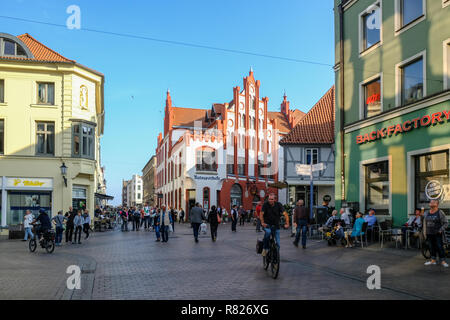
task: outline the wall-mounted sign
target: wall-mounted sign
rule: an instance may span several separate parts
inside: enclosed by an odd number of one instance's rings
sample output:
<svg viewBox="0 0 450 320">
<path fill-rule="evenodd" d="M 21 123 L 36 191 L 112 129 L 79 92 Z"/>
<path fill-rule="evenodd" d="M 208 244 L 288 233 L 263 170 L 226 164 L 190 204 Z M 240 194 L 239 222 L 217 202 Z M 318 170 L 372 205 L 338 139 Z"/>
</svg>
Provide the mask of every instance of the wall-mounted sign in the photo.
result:
<svg viewBox="0 0 450 320">
<path fill-rule="evenodd" d="M 15 178 L 7 178 L 6 185 L 7 188 L 19 188 L 23 189 L 25 188 L 34 189 L 38 189 L 47 188 L 45 189 L 53 188 L 53 181 L 52 179 L 42 178 L 19 178 L 13 177 Z"/>
<path fill-rule="evenodd" d="M 411 120 L 407 120 L 401 123 L 367 133 L 363 135 L 358 135 L 356 138 L 356 144 L 362 144 L 393 136 L 400 134 L 407 133 L 413 129 L 417 129 L 421 127 L 427 127 L 439 123 L 446 123 L 450 121 L 450 110 L 444 110 L 441 112 L 437 112 L 430 115 L 424 115 L 424 116 L 415 118 Z"/>
<path fill-rule="evenodd" d="M 430 180 L 425 187 L 425 193 L 426 197 L 430 200 L 436 200 L 440 199 L 443 193 L 444 189 L 440 182 L 436 180 Z"/>
<path fill-rule="evenodd" d="M 204 176 L 194 175 L 194 179 L 199 180 L 219 180 L 221 179 L 217 176 Z"/>
</svg>

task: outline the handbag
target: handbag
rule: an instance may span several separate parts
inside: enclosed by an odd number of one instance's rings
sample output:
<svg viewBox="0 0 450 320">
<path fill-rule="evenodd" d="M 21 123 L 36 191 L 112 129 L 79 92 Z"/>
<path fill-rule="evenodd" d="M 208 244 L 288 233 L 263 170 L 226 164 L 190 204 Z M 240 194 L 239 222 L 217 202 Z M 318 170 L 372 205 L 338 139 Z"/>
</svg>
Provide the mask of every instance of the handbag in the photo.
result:
<svg viewBox="0 0 450 320">
<path fill-rule="evenodd" d="M 171 224 L 169 226 L 169 232 L 173 232 L 173 228 Z"/>
<path fill-rule="evenodd" d="M 261 254 L 263 250 L 263 241 L 258 239 L 257 238 L 256 248 L 256 252 L 257 254 Z"/>
</svg>

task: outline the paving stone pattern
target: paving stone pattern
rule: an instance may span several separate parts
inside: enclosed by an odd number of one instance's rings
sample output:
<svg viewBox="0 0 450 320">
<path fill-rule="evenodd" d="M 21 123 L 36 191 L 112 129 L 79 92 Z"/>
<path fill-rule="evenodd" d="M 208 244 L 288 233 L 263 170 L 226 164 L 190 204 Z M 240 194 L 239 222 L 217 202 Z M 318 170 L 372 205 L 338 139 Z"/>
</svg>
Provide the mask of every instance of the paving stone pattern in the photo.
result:
<svg viewBox="0 0 450 320">
<path fill-rule="evenodd" d="M 262 233 L 256 233 L 254 227 L 250 225 L 239 227 L 236 233 L 231 232 L 230 224 L 220 225 L 217 242 L 213 243 L 209 235 L 201 235 L 199 243 L 195 243 L 188 224 L 182 225 L 177 224 L 175 232 L 171 236 L 168 243 L 155 242 L 155 234 L 142 229 L 138 232 L 107 231 L 94 233 L 80 245 L 65 244 L 56 248 L 54 254 L 48 254 L 39 247 L 35 253 L 28 252 L 27 243 L 15 240 L 0 240 L 0 299 L 59 299 L 70 300 L 123 299 L 127 300 L 150 299 L 154 300 L 165 299 L 189 300 L 210 299 L 238 300 L 285 299 L 289 300 L 308 299 L 450 299 L 450 270 L 445 270 L 441 267 L 423 267 L 424 260 L 417 250 L 380 248 L 376 243 L 368 248 L 354 248 L 328 247 L 325 241 L 310 240 L 306 249 L 293 247 L 289 231 L 281 231 L 281 265 L 279 278 L 275 280 L 262 267 L 262 257 L 255 253 L 256 238 L 262 238 Z M 65 271 L 69 265 L 79 265 L 82 271 L 81 290 L 70 290 L 65 286 L 68 275 Z M 381 269 L 381 290 L 369 290 L 365 284 L 369 275 L 366 271 L 369 265 L 378 265 Z"/>
</svg>

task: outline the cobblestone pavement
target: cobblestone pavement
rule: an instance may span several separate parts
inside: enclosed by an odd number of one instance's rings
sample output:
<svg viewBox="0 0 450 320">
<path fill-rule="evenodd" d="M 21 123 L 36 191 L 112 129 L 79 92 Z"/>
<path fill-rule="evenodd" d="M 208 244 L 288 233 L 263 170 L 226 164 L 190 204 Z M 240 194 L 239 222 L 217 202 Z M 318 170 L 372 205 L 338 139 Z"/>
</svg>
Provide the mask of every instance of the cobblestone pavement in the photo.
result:
<svg viewBox="0 0 450 320">
<path fill-rule="evenodd" d="M 65 245 L 56 248 L 54 254 L 48 254 L 39 247 L 35 253 L 28 252 L 27 243 L 15 240 L 0 241 L 0 299 L 185 299 L 189 300 L 202 299 L 290 299 L 450 299 L 450 270 L 445 270 L 441 267 L 424 267 L 424 260 L 416 250 L 390 249 L 380 249 L 377 244 L 367 248 L 354 248 L 328 247 L 325 241 L 310 240 L 306 250 L 294 247 L 288 231 L 281 231 L 281 265 L 279 278 L 274 281 L 262 267 L 262 257 L 255 253 L 256 237 L 262 237 L 262 233 L 257 234 L 252 226 L 238 227 L 237 233 L 231 233 L 230 224 L 220 225 L 218 233 L 218 241 L 213 243 L 208 235 L 201 235 L 199 243 L 195 243 L 189 226 L 176 224 L 176 230 L 167 243 L 155 242 L 155 233 L 146 231 L 130 232 L 111 231 L 94 233 L 80 245 Z M 74 264 L 82 267 L 81 290 L 70 290 L 66 289 L 67 267 Z M 378 265 L 381 269 L 381 290 L 368 290 L 365 282 L 369 276 L 366 272 L 368 265 Z"/>
</svg>

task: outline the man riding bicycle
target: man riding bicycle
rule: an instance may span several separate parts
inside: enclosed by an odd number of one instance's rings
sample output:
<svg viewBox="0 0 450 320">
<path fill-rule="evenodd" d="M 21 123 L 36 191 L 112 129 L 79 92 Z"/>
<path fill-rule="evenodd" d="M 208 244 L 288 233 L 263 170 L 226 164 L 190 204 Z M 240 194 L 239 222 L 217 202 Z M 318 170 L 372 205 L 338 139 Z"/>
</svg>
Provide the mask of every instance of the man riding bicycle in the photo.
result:
<svg viewBox="0 0 450 320">
<path fill-rule="evenodd" d="M 32 224 L 36 224 L 34 223 L 39 222 L 41 223 L 36 227 L 36 233 L 38 237 L 38 241 L 39 240 L 41 239 L 41 235 L 45 234 L 47 231 L 52 229 L 51 223 L 50 219 L 45 210 L 41 208 L 39 211 L 39 216 L 34 220 Z"/>
<path fill-rule="evenodd" d="M 275 229 L 275 240 L 279 250 L 280 248 L 280 218 L 284 214 L 286 223 L 284 228 L 289 228 L 289 221 L 288 216 L 280 202 L 275 201 L 275 194 L 271 193 L 268 198 L 268 201 L 264 203 L 260 216 L 261 221 L 261 225 L 263 226 L 265 233 L 263 241 L 263 248 L 262 257 L 266 256 L 269 248 L 269 244 L 270 238 L 272 232 L 272 228 Z"/>
</svg>

